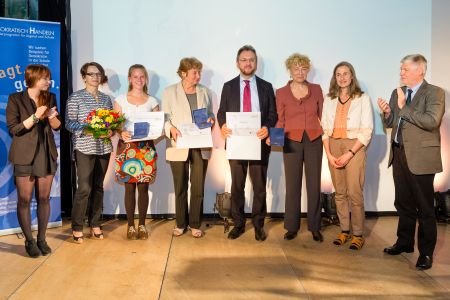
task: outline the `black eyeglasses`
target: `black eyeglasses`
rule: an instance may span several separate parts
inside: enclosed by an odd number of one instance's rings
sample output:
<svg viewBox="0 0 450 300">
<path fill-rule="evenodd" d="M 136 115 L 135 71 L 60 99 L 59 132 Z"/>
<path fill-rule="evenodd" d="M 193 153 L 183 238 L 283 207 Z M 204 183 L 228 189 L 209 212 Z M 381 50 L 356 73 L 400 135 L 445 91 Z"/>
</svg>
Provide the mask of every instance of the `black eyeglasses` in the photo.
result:
<svg viewBox="0 0 450 300">
<path fill-rule="evenodd" d="M 102 77 L 102 74 L 100 73 L 86 73 L 87 76 L 94 77 Z"/>
</svg>

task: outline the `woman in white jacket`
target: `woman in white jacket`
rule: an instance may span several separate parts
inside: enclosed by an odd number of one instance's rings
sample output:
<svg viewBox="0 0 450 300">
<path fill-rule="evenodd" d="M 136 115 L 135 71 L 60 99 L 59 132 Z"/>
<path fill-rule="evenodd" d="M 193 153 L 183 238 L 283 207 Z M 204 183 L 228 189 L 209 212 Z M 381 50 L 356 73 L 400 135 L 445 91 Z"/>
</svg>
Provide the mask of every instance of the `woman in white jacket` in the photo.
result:
<svg viewBox="0 0 450 300">
<path fill-rule="evenodd" d="M 336 207 L 342 231 L 332 243 L 342 245 L 351 239 L 350 249 L 357 250 L 361 249 L 364 244 L 363 232 L 365 215 L 364 206 L 363 189 L 365 176 L 366 150 L 371 138 L 373 130 L 373 114 L 371 102 L 369 96 L 362 91 L 357 80 L 353 66 L 347 62 L 341 62 L 334 69 L 328 94 L 324 101 L 322 117 L 321 121 L 324 133 L 322 138 L 329 165 L 332 180 L 335 190 Z M 350 234 L 350 225 L 351 224 L 352 234 Z"/>
<path fill-rule="evenodd" d="M 176 226 L 173 230 L 173 235 L 178 236 L 183 235 L 188 227 L 193 237 L 198 238 L 203 236 L 202 230 L 200 229 L 204 194 L 204 186 L 207 167 L 211 151 L 210 148 L 183 149 L 177 148 L 176 143 L 181 134 L 177 127 L 184 124 L 193 122 L 192 112 L 196 110 L 206 108 L 208 116 L 207 122 L 213 125 L 215 120 L 212 110 L 211 96 L 210 91 L 199 83 L 201 78 L 202 64 L 197 58 L 182 58 L 177 72 L 181 79 L 179 83 L 169 86 L 164 90 L 162 98 L 162 105 L 165 116 L 165 131 L 166 137 L 170 140 L 166 141 L 166 158 L 170 163 L 173 177 L 175 194 Z M 188 211 L 188 191 L 190 181 L 190 203 Z"/>
</svg>

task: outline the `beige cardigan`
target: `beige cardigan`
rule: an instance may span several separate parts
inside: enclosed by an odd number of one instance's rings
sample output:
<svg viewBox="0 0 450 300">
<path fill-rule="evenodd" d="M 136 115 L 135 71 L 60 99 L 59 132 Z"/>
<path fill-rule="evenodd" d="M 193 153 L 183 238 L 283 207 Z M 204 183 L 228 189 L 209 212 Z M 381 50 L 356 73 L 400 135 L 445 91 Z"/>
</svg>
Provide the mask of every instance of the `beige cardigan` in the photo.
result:
<svg viewBox="0 0 450 300">
<path fill-rule="evenodd" d="M 358 97 L 352 99 L 351 102 L 347 117 L 347 137 L 350 139 L 358 139 L 363 145 L 367 146 L 371 140 L 373 129 L 373 112 L 370 97 L 365 93 Z M 321 122 L 324 132 L 321 139 L 327 139 L 333 134 L 336 111 L 338 100 L 337 98 L 333 99 L 327 96 L 324 101 Z"/>
<path fill-rule="evenodd" d="M 186 161 L 188 157 L 189 149 L 176 149 L 176 142 L 171 138 L 170 129 L 173 127 L 177 127 L 178 124 L 189 123 L 193 123 L 191 111 L 188 100 L 180 81 L 179 83 L 170 86 L 165 89 L 162 96 L 162 106 L 165 116 L 165 134 L 168 140 L 166 140 L 166 159 L 169 161 Z M 207 108 L 208 114 L 210 117 L 214 118 L 214 114 L 212 112 L 212 100 L 210 92 L 207 88 L 201 85 L 197 85 L 196 89 L 197 99 L 197 108 Z M 211 154 L 211 148 L 203 148 L 201 151 L 203 159 L 209 159 Z"/>
</svg>

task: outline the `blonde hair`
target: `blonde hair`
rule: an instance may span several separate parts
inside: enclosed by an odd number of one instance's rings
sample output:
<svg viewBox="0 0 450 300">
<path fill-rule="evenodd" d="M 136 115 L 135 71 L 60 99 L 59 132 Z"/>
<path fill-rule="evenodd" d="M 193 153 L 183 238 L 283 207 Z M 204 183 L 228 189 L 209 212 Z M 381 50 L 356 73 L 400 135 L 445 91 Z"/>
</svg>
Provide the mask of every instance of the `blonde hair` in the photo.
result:
<svg viewBox="0 0 450 300">
<path fill-rule="evenodd" d="M 286 69 L 289 70 L 294 66 L 296 65 L 310 69 L 311 67 L 311 62 L 308 56 L 300 54 L 301 53 L 294 53 L 288 57 L 285 62 Z"/>
<path fill-rule="evenodd" d="M 128 78 L 131 77 L 132 72 L 135 70 L 142 70 L 144 74 L 146 82 L 145 83 L 143 87 L 143 92 L 146 94 L 148 94 L 148 82 L 149 78 L 148 73 L 146 69 L 143 65 L 139 64 L 135 64 L 131 66 L 130 67 L 128 71 Z M 128 92 L 132 90 L 132 86 L 131 82 L 129 82 L 128 88 Z"/>
</svg>

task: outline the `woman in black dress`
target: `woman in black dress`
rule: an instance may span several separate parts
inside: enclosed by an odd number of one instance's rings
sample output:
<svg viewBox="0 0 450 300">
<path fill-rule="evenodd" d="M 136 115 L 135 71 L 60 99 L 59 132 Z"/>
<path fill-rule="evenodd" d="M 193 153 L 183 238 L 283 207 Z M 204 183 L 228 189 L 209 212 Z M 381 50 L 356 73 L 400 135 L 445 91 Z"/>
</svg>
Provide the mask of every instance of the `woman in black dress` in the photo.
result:
<svg viewBox="0 0 450 300">
<path fill-rule="evenodd" d="M 59 130 L 61 125 L 56 106 L 56 95 L 49 92 L 51 77 L 50 69 L 43 65 L 28 65 L 25 71 L 25 80 L 28 88 L 24 91 L 9 95 L 6 111 L 7 126 L 12 137 L 12 141 L 9 153 L 9 159 L 14 166 L 14 174 L 18 197 L 17 208 L 18 221 L 25 237 L 25 249 L 30 257 L 37 257 L 41 254 L 46 255 L 52 252 L 45 239 L 46 230 L 50 214 L 50 191 L 57 165 L 57 151 L 52 130 Z M 31 229 L 31 220 L 30 205 L 33 194 L 34 189 L 37 205 L 37 211 L 38 227 L 37 242 L 33 237 Z"/>
</svg>

